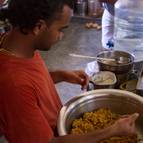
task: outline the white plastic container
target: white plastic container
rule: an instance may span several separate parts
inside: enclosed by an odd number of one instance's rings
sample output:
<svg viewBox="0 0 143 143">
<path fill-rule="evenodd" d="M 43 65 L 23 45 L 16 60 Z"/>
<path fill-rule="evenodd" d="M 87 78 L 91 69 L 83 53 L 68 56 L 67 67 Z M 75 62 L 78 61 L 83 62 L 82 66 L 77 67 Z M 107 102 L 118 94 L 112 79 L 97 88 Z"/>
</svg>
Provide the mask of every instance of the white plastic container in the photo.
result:
<svg viewBox="0 0 143 143">
<path fill-rule="evenodd" d="M 92 90 L 95 89 L 101 89 L 108 88 L 113 89 L 114 88 L 117 81 L 115 74 L 113 72 L 105 71 L 102 71 L 98 72 L 92 75 L 94 76 L 91 76 L 90 83 L 91 84 L 93 84 L 93 89 Z M 89 87 L 90 91 L 91 89 L 91 87 Z"/>
<path fill-rule="evenodd" d="M 115 22 L 114 31 L 114 36 L 115 44 L 114 48 L 115 50 L 119 50 L 131 53 L 135 58 L 135 62 L 142 61 L 143 61 L 143 0 L 118 0 L 115 4 L 115 17 L 114 24 Z"/>
</svg>

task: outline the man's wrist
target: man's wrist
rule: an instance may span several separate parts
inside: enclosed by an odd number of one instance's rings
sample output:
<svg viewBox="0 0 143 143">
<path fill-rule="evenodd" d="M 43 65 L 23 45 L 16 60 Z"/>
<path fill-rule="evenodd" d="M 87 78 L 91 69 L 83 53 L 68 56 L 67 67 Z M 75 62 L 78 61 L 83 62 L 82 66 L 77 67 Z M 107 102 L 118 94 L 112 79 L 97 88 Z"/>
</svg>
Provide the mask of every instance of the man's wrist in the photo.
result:
<svg viewBox="0 0 143 143">
<path fill-rule="evenodd" d="M 65 71 L 59 70 L 55 70 L 57 71 L 51 71 L 50 74 L 54 82 L 55 83 L 56 83 L 60 82 L 65 81 Z"/>
</svg>

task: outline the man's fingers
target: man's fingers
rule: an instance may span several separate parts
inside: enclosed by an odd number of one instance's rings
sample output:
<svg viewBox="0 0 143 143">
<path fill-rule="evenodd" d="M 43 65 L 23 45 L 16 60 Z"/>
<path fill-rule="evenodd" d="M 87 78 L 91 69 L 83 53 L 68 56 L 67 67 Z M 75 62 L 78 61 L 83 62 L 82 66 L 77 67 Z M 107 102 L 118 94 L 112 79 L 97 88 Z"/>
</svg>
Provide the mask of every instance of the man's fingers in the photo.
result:
<svg viewBox="0 0 143 143">
<path fill-rule="evenodd" d="M 130 115 L 125 115 L 121 116 L 121 118 L 120 119 L 125 122 L 127 122 L 132 126 L 135 122 L 138 117 L 139 117 L 139 113 L 135 113 Z"/>
<path fill-rule="evenodd" d="M 128 115 L 121 115 L 120 118 L 127 118 L 131 115 L 126 114 Z"/>
<path fill-rule="evenodd" d="M 83 79 L 81 77 L 77 76 L 76 77 L 76 83 L 77 83 L 81 85 L 83 84 Z"/>
<path fill-rule="evenodd" d="M 85 73 L 82 74 L 82 75 L 84 79 L 83 84 L 84 88 L 86 88 L 88 86 L 89 82 L 89 76 Z"/>
<path fill-rule="evenodd" d="M 135 122 L 138 117 L 139 117 L 139 113 L 135 113 L 129 116 L 129 117 L 133 123 L 134 122 Z"/>
<path fill-rule="evenodd" d="M 125 118 L 130 119 L 134 121 L 139 117 L 139 113 L 136 113 L 129 115 L 130 114 L 126 115 L 121 115 L 120 118 Z"/>
<path fill-rule="evenodd" d="M 79 84 L 81 84 L 82 88 L 82 90 L 87 88 L 87 87 L 89 83 L 89 78 L 87 74 L 82 70 L 78 71 L 75 71 L 75 73 L 79 76 L 80 80 Z"/>
<path fill-rule="evenodd" d="M 121 118 L 124 118 L 125 122 L 126 121 L 131 125 L 133 125 L 138 117 L 139 117 L 139 113 L 135 113 L 131 115 L 125 115 L 124 117 L 122 116 Z M 125 116 L 126 116 L 126 117 L 125 118 Z"/>
<path fill-rule="evenodd" d="M 85 77 L 84 82 L 84 86 L 83 84 L 84 88 L 85 89 L 86 89 L 89 83 L 89 78 L 87 77 Z"/>
</svg>

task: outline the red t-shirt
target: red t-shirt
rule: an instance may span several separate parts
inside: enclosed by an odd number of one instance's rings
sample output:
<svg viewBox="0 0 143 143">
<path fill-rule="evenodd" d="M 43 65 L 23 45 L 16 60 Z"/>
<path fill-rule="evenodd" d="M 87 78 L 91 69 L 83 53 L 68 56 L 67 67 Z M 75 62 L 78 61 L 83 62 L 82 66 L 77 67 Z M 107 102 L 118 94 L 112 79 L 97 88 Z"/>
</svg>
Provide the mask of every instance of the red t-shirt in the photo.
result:
<svg viewBox="0 0 143 143">
<path fill-rule="evenodd" d="M 32 59 L 17 58 L 0 52 L 0 134 L 5 136 L 10 143 L 48 143 L 53 136 L 54 135 L 53 131 L 56 127 L 57 119 L 59 112 L 61 108 L 61 103 L 56 91 L 54 84 L 46 67 L 46 66 L 39 53 L 37 51 Z"/>
</svg>

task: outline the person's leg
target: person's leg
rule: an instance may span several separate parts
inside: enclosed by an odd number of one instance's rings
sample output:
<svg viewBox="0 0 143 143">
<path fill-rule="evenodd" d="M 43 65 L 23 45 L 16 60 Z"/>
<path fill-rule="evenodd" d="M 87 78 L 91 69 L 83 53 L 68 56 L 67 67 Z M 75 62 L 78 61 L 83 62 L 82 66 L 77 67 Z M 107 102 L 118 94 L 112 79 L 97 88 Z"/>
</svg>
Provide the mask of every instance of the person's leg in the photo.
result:
<svg viewBox="0 0 143 143">
<path fill-rule="evenodd" d="M 103 48 L 104 48 L 108 49 L 109 47 L 107 44 L 108 42 L 113 40 L 113 36 L 114 24 L 114 16 L 112 16 L 105 8 L 102 18 L 102 44 Z"/>
</svg>

